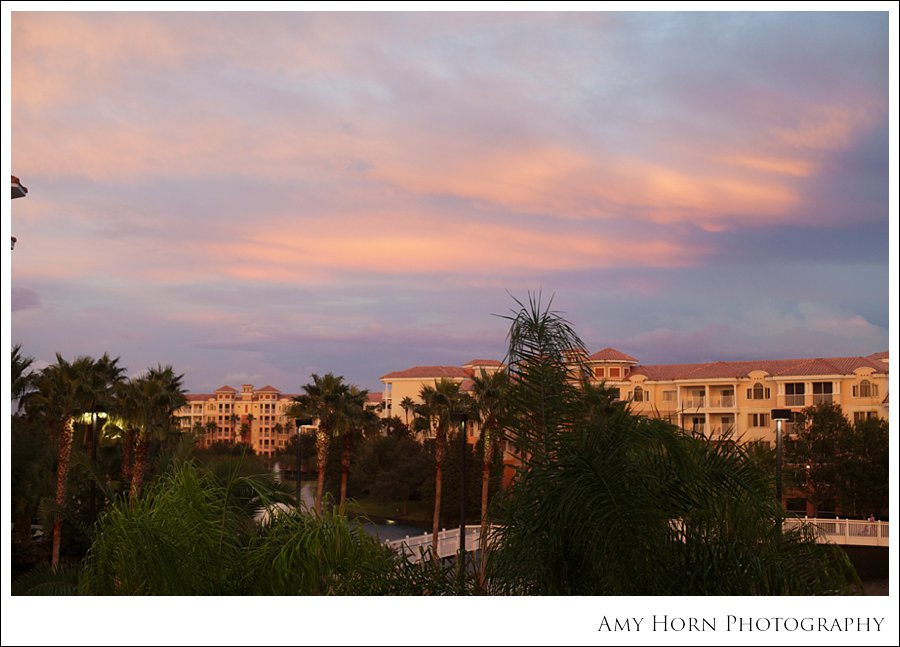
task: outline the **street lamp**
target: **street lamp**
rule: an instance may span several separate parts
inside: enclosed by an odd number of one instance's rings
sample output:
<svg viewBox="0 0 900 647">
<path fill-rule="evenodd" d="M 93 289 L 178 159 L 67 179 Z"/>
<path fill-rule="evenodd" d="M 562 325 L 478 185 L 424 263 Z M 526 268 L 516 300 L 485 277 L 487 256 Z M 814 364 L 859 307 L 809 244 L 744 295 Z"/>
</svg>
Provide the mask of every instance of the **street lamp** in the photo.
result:
<svg viewBox="0 0 900 647">
<path fill-rule="evenodd" d="M 460 439 L 460 466 L 461 471 L 460 486 L 460 509 L 459 532 L 459 550 L 460 578 L 461 582 L 464 582 L 466 558 L 465 555 L 466 550 L 465 545 L 465 526 L 466 508 L 465 504 L 466 492 L 466 424 L 469 418 L 469 414 L 464 411 L 456 411 L 451 414 L 452 421 L 456 422 Z"/>
<path fill-rule="evenodd" d="M 775 473 L 776 499 L 781 507 L 782 505 L 782 472 L 783 450 L 783 433 L 782 429 L 783 421 L 792 419 L 792 412 L 788 409 L 773 409 L 770 414 L 776 425 L 776 456 Z M 781 526 L 779 521 L 779 532 Z"/>
<path fill-rule="evenodd" d="M 312 420 L 308 418 L 297 418 L 295 422 L 297 433 L 296 462 L 296 489 L 297 509 L 300 510 L 302 501 L 301 496 L 301 436 L 302 426 L 312 425 Z"/>
</svg>

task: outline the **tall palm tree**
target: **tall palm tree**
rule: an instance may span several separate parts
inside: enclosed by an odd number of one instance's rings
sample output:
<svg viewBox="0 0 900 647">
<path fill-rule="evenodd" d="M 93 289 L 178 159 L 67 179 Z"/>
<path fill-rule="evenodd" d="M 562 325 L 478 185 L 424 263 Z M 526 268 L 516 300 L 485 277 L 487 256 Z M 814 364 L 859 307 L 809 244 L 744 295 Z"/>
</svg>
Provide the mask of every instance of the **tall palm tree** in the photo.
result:
<svg viewBox="0 0 900 647">
<path fill-rule="evenodd" d="M 375 415 L 365 410 L 365 406 L 368 396 L 368 390 L 360 389 L 353 384 L 347 391 L 341 394 L 338 403 L 338 410 L 336 418 L 336 431 L 340 434 L 342 442 L 341 463 L 341 476 L 339 506 L 342 508 L 346 500 L 347 486 L 354 437 L 361 435 L 367 423 L 366 418 Z"/>
<path fill-rule="evenodd" d="M 492 592 L 504 594 L 583 595 L 720 595 L 846 593 L 850 584 L 859 583 L 846 556 L 838 547 L 821 545 L 803 531 L 781 532 L 782 508 L 774 495 L 771 476 L 758 468 L 738 442 L 715 442 L 692 436 L 666 421 L 634 415 L 625 406 L 612 406 L 606 394 L 577 389 L 579 371 L 571 372 L 572 354 L 582 344 L 559 314 L 543 308 L 535 297 L 512 318 L 509 356 L 511 395 L 507 430 L 523 448 L 523 467 L 505 492 L 499 508 L 492 508 L 499 526 L 492 532 L 487 579 Z"/>
<path fill-rule="evenodd" d="M 441 381 L 436 381 L 433 392 L 426 391 L 427 387 L 423 387 L 419 396 L 426 402 L 430 401 L 430 405 L 435 419 L 435 443 L 434 447 L 435 457 L 435 496 L 432 528 L 433 532 L 432 549 L 434 555 L 438 555 L 438 537 L 442 500 L 442 487 L 443 467 L 448 435 L 453 415 L 461 405 L 460 383 L 442 377 Z"/>
<path fill-rule="evenodd" d="M 175 424 L 174 412 L 186 403 L 185 391 L 183 384 L 183 374 L 177 376 L 172 367 L 159 365 L 132 381 L 134 404 L 133 414 L 137 417 L 138 431 L 135 450 L 135 457 L 129 496 L 132 500 L 138 497 L 142 487 L 151 438 L 155 435 L 169 432 Z"/>
<path fill-rule="evenodd" d="M 57 352 L 56 363 L 45 368 L 35 379 L 35 390 L 26 398 L 26 411 L 44 420 L 57 444 L 57 480 L 55 501 L 57 509 L 53 522 L 53 534 L 51 554 L 51 568 L 55 570 L 59 565 L 62 530 L 62 517 L 60 512 L 66 505 L 67 484 L 74 430 L 74 419 L 89 410 L 88 386 L 94 362 L 89 356 L 77 357 L 71 364 Z"/>
<path fill-rule="evenodd" d="M 481 534 L 482 558 L 479 570 L 479 581 L 483 586 L 488 552 L 484 547 L 487 545 L 489 482 L 492 462 L 501 442 L 507 402 L 507 376 L 504 370 L 488 374 L 482 369 L 480 375 L 473 377 L 473 408 L 480 425 L 482 440 L 483 460 L 482 471 L 481 510 Z"/>
<path fill-rule="evenodd" d="M 434 431 L 433 427 L 435 410 L 434 401 L 436 392 L 434 387 L 429 385 L 424 385 L 420 390 L 419 397 L 423 402 L 414 405 L 413 410 L 414 414 L 412 431 L 421 433 L 423 441 L 432 437 Z"/>
<path fill-rule="evenodd" d="M 218 426 L 216 422 L 212 420 L 208 420 L 204 425 L 206 432 L 206 447 L 210 446 L 215 440 L 215 435 L 218 429 Z"/>
<path fill-rule="evenodd" d="M 409 428 L 409 418 L 410 412 L 414 411 L 415 405 L 415 401 L 409 396 L 404 397 L 400 403 L 400 407 L 404 410 L 405 414 L 405 423 Z"/>
<path fill-rule="evenodd" d="M 322 502 L 324 491 L 325 473 L 330 437 L 334 434 L 341 408 L 341 400 L 349 390 L 349 386 L 343 382 L 343 377 L 329 373 L 323 376 L 312 374 L 312 382 L 302 386 L 304 393 L 294 398 L 298 406 L 293 410 L 302 416 L 319 420 L 316 438 L 317 464 L 318 473 L 315 509 L 318 515 L 322 515 Z"/>
</svg>

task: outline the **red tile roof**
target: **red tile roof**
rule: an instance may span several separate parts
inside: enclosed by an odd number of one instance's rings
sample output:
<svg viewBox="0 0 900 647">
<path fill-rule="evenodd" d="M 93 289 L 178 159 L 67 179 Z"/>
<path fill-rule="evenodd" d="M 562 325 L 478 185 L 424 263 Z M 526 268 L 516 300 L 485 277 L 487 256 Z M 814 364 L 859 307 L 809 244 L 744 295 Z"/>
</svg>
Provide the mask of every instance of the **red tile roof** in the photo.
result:
<svg viewBox="0 0 900 647">
<path fill-rule="evenodd" d="M 754 371 L 763 371 L 774 377 L 829 375 L 849 375 L 859 368 L 871 368 L 880 373 L 887 373 L 887 365 L 883 362 L 865 357 L 841 357 L 839 358 L 819 358 L 717 362 L 698 364 L 688 364 L 636 366 L 630 370 L 630 376 L 645 375 L 648 379 L 661 381 L 687 379 L 744 378 Z"/>
<path fill-rule="evenodd" d="M 465 367 L 481 367 L 479 366 L 501 367 L 503 366 L 502 362 L 496 360 L 482 359 L 473 359 L 463 365 Z"/>
<path fill-rule="evenodd" d="M 215 393 L 224 392 L 238 393 L 236 389 L 227 385 L 224 386 L 219 388 L 215 390 Z"/>
<path fill-rule="evenodd" d="M 424 378 L 428 379 L 431 378 L 437 379 L 444 378 L 465 378 L 472 375 L 472 371 L 463 368 L 452 366 L 418 366 L 407 369 L 390 373 L 384 375 L 379 379 Z"/>
<path fill-rule="evenodd" d="M 639 361 L 631 356 L 612 348 L 605 348 L 588 357 L 588 361 L 621 361 L 635 363 L 635 364 Z"/>
<path fill-rule="evenodd" d="M 281 393 L 280 390 L 270 385 L 268 385 L 256 390 L 256 392 L 270 392 Z"/>
<path fill-rule="evenodd" d="M 889 351 L 882 351 L 880 352 L 874 353 L 868 356 L 866 356 L 870 359 L 877 360 L 882 360 L 886 361 L 889 357 Z"/>
<path fill-rule="evenodd" d="M 367 401 L 373 403 L 381 403 L 383 396 L 381 392 L 369 392 L 367 396 Z"/>
<path fill-rule="evenodd" d="M 204 402 L 215 397 L 213 394 L 186 394 L 186 400 L 190 402 Z"/>
</svg>

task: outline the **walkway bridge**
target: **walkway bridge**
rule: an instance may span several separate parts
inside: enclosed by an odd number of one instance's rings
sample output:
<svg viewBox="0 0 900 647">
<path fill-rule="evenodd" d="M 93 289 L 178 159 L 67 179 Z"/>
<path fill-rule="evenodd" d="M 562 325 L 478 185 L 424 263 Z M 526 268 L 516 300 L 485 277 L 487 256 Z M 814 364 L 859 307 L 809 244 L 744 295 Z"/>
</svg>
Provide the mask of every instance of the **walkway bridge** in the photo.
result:
<svg viewBox="0 0 900 647">
<path fill-rule="evenodd" d="M 424 533 L 424 534 L 386 542 L 392 549 L 406 556 L 411 563 L 419 563 L 423 558 L 430 559 L 431 555 L 430 550 L 432 546 L 433 533 Z M 442 558 L 455 557 L 459 550 L 460 528 L 454 528 L 449 530 L 444 529 L 438 535 L 437 557 Z M 482 525 L 466 525 L 465 530 L 465 551 L 472 552 L 480 550 L 481 532 Z"/>
<path fill-rule="evenodd" d="M 840 519 L 802 518 L 785 518 L 784 529 L 792 529 L 805 526 L 815 534 L 818 543 L 830 543 L 842 545 L 888 547 L 889 543 L 889 522 Z M 404 555 L 413 563 L 418 563 L 424 557 L 429 559 L 432 542 L 432 532 L 386 542 L 392 549 Z M 460 528 L 449 529 L 439 532 L 437 553 L 439 558 L 455 557 L 458 553 Z M 465 548 L 468 553 L 480 550 L 481 532 L 481 525 L 467 525 L 465 529 Z"/>
<path fill-rule="evenodd" d="M 846 519 L 800 518 L 785 518 L 784 529 L 791 529 L 806 526 L 815 533 L 818 543 L 830 543 L 842 545 L 888 547 L 889 543 L 889 522 L 883 521 L 875 521 L 853 520 Z"/>
</svg>

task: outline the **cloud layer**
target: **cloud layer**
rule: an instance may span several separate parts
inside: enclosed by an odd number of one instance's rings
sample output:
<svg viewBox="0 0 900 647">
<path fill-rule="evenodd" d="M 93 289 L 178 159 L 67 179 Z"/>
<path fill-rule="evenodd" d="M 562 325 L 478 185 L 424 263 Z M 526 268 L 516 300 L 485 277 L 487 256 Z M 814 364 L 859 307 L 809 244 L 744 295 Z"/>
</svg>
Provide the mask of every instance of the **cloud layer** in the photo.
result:
<svg viewBox="0 0 900 647">
<path fill-rule="evenodd" d="M 512 304 L 504 290 L 554 292 L 587 342 L 616 345 L 646 361 L 871 352 L 887 348 L 888 26 L 886 13 L 41 13 L 15 12 L 12 17 L 12 161 L 31 194 L 14 204 L 13 339 L 38 356 L 110 351 L 136 370 L 159 361 L 183 362 L 191 388 L 212 388 L 236 375 L 292 390 L 314 370 L 340 372 L 366 387 L 378 387 L 377 376 L 417 363 L 461 362 L 475 355 L 502 356 L 505 330 L 496 316 Z"/>
</svg>

